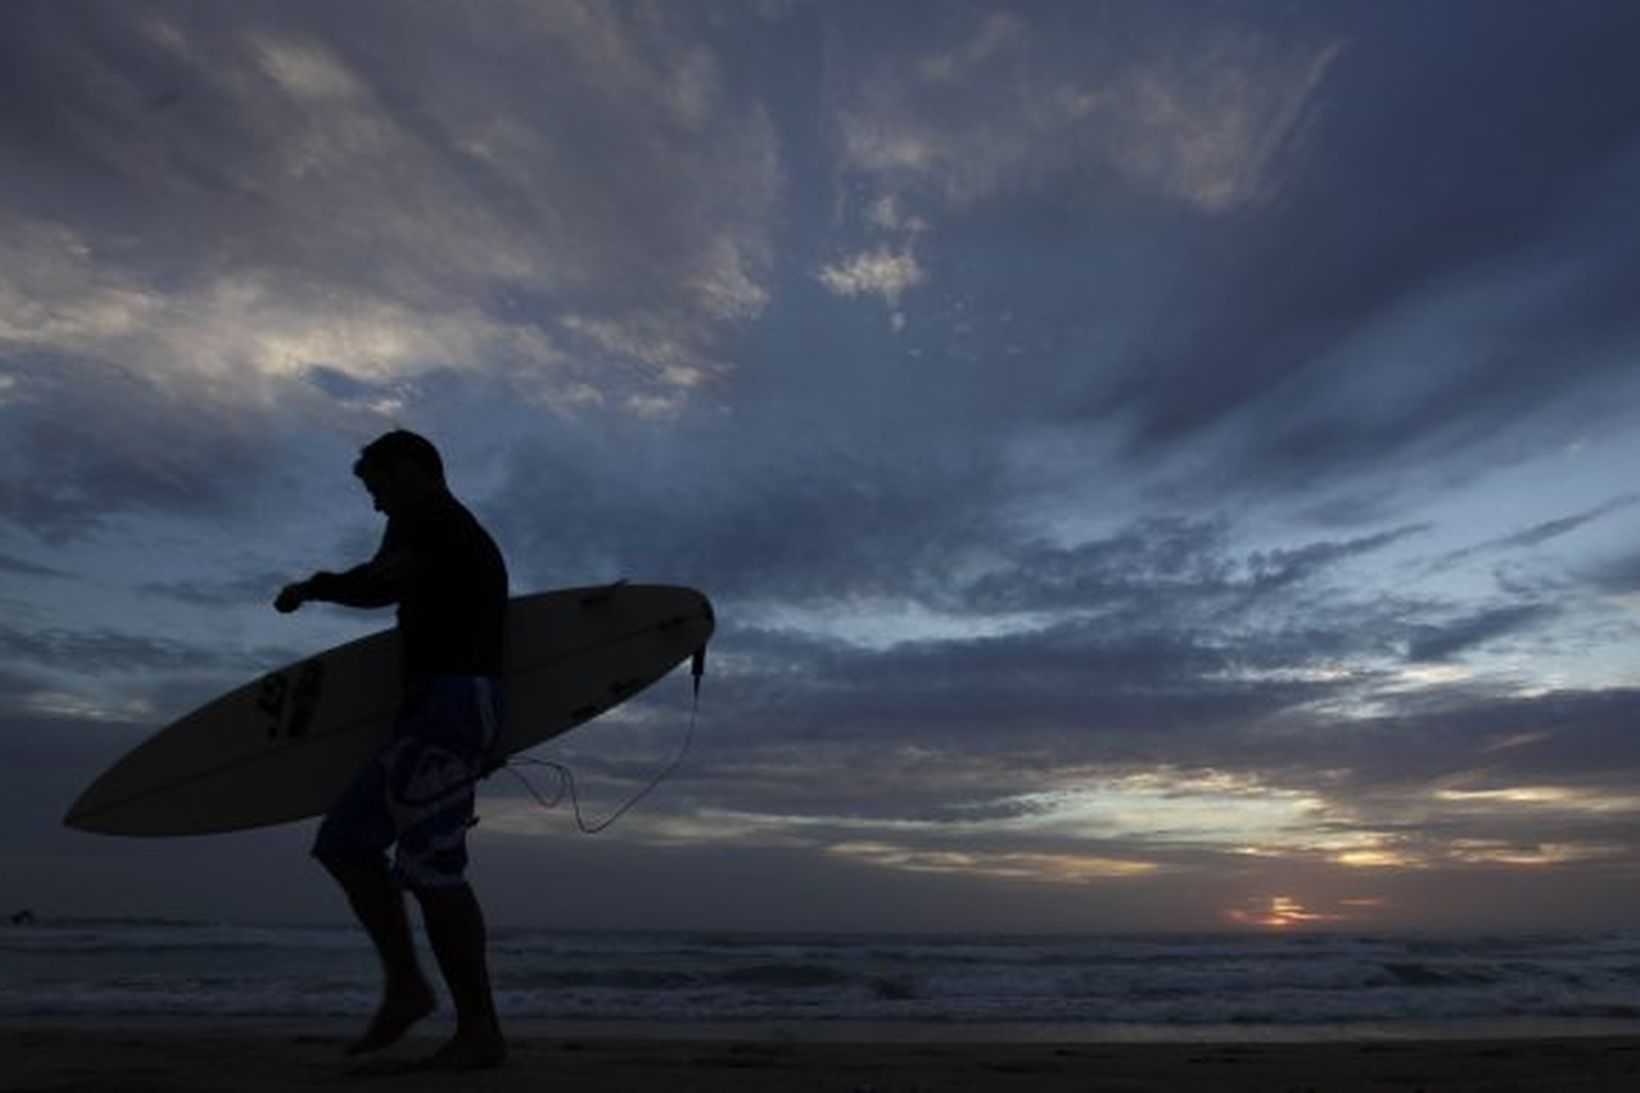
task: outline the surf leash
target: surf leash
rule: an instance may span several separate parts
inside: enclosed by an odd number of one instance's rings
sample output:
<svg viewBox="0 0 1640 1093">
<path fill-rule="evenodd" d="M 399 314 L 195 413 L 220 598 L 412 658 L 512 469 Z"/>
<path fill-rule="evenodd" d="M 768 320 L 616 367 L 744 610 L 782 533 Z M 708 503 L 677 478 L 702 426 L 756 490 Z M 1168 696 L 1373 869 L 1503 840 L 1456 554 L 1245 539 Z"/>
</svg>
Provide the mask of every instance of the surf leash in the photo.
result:
<svg viewBox="0 0 1640 1093">
<path fill-rule="evenodd" d="M 649 794 L 682 765 L 691 748 L 697 724 L 706 649 L 703 645 L 691 658 L 692 700 L 688 727 L 682 744 L 673 759 L 611 814 L 595 823 L 588 823 L 583 813 L 572 769 L 565 763 L 526 756 L 513 756 L 504 766 L 526 789 L 539 805 L 546 810 L 557 809 L 566 797 L 570 800 L 577 828 L 584 834 L 595 835 L 607 829 Z M 517 766 L 537 766 L 549 769 L 558 775 L 558 790 L 550 799 L 543 795 Z"/>
</svg>

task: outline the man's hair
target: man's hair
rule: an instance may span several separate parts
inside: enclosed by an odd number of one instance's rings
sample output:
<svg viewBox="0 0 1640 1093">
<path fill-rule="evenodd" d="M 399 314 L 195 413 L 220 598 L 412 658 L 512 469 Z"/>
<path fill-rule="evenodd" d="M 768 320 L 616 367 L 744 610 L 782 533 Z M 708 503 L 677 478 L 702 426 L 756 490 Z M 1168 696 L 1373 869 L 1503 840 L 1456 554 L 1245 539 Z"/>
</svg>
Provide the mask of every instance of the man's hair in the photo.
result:
<svg viewBox="0 0 1640 1093">
<path fill-rule="evenodd" d="M 444 482 L 444 470 L 441 456 L 433 443 L 416 433 L 401 429 L 388 432 L 364 447 L 353 469 L 355 475 L 363 479 L 376 469 L 405 464 L 414 466 L 430 474 L 440 482 Z"/>
</svg>

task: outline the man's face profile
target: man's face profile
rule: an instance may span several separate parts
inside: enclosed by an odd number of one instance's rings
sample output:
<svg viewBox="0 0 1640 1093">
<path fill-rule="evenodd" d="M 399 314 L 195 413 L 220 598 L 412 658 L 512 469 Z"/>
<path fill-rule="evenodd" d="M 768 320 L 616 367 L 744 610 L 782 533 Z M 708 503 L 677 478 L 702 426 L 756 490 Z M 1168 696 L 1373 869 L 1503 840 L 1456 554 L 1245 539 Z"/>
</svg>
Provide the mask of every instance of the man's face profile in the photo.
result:
<svg viewBox="0 0 1640 1093">
<path fill-rule="evenodd" d="M 403 491 L 400 487 L 401 474 L 392 466 L 377 464 L 360 470 L 359 475 L 364 487 L 371 497 L 375 510 L 390 516 L 401 499 Z"/>
</svg>

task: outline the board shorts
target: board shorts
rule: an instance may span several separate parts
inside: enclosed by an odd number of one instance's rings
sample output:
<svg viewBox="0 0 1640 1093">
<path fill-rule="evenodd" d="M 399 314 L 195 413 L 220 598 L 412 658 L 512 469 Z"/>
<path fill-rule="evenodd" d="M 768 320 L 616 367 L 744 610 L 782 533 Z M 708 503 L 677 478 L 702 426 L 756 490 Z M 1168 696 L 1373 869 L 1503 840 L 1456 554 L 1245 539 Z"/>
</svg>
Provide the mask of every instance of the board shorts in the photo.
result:
<svg viewBox="0 0 1640 1093">
<path fill-rule="evenodd" d="M 405 695 L 388 742 L 359 772 L 323 819 L 311 850 L 321 860 L 355 863 L 379 862 L 389 847 L 395 849 L 391 875 L 400 886 L 411 889 L 454 887 L 465 883 L 467 829 L 474 823 L 474 792 L 477 781 L 489 772 L 501 722 L 498 686 L 483 677 L 437 677 L 415 684 Z"/>
</svg>

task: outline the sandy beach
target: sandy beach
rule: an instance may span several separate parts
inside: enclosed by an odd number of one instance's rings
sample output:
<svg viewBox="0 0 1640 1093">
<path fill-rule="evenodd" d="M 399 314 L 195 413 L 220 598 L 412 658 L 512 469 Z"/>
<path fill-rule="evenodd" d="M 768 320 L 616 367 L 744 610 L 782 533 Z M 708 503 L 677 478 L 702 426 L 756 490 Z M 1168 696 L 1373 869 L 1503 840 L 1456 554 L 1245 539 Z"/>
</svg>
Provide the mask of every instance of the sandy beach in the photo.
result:
<svg viewBox="0 0 1640 1093">
<path fill-rule="evenodd" d="M 634 1039 L 528 1036 L 512 1038 L 512 1059 L 500 1070 L 459 1076 L 408 1069 L 437 1044 L 433 1038 L 413 1039 L 365 1063 L 343 1058 L 341 1035 L 224 1029 L 81 1029 L 64 1026 L 0 1029 L 0 1089 L 132 1093 L 163 1090 L 261 1093 L 314 1086 L 406 1090 L 534 1091 L 745 1093 L 824 1091 L 887 1093 L 986 1090 L 1258 1091 L 1262 1093 L 1348 1093 L 1382 1091 L 1624 1091 L 1640 1088 L 1640 1038 L 1588 1037 L 1538 1040 L 1252 1043 L 989 1044 L 976 1042 L 854 1043 L 741 1039 Z"/>
</svg>

